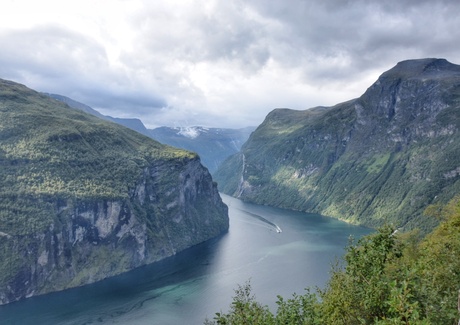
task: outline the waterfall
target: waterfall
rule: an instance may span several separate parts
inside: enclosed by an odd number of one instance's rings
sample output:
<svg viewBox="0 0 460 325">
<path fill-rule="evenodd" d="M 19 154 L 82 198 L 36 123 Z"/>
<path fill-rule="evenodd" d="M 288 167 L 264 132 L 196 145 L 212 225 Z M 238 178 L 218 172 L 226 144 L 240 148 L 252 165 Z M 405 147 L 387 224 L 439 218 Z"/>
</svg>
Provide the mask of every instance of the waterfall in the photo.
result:
<svg viewBox="0 0 460 325">
<path fill-rule="evenodd" d="M 240 198 L 243 193 L 244 189 L 244 180 L 245 162 L 245 156 L 246 155 L 242 154 L 242 168 L 240 181 L 238 187 L 236 191 L 237 193 L 237 198 Z"/>
</svg>

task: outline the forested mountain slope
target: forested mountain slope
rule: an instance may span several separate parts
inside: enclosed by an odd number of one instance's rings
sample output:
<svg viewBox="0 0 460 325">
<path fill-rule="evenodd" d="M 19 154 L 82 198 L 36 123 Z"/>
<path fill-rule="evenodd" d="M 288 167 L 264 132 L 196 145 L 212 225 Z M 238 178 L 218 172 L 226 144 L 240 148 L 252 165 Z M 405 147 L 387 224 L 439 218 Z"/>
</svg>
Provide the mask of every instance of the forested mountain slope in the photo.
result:
<svg viewBox="0 0 460 325">
<path fill-rule="evenodd" d="M 221 191 L 241 198 L 246 201 L 292 209 L 315 212 L 352 222 L 374 227 L 390 222 L 398 227 L 431 229 L 435 223 L 433 218 L 425 218 L 422 213 L 429 204 L 446 202 L 460 191 L 460 66 L 452 64 L 443 59 L 421 59 L 400 62 L 395 67 L 381 75 L 378 79 L 361 97 L 330 107 L 319 107 L 301 111 L 278 109 L 271 112 L 251 136 L 239 153 L 227 160 L 215 174 Z"/>
<path fill-rule="evenodd" d="M 80 110 L 98 117 L 105 120 L 114 122 L 118 124 L 122 125 L 146 136 L 150 136 L 149 132 L 142 122 L 142 121 L 136 118 L 118 118 L 104 115 L 100 113 L 96 110 L 89 106 L 80 102 L 74 100 L 68 97 L 56 94 L 42 93 L 45 95 L 62 102 L 68 105 L 69 107 Z"/>
<path fill-rule="evenodd" d="M 222 233 L 228 229 L 227 207 L 223 204 L 209 173 L 201 164 L 196 154 L 166 146 L 126 128 L 70 108 L 65 104 L 29 89 L 22 85 L 0 79 L 0 304 L 31 296 L 86 284 L 156 261 Z"/>
</svg>

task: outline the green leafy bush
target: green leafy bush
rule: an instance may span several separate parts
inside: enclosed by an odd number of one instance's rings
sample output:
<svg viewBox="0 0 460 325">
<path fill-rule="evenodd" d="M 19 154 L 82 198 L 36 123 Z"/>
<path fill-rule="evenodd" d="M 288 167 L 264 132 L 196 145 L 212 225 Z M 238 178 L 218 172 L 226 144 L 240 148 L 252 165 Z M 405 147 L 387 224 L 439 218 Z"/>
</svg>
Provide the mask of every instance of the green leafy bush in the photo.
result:
<svg viewBox="0 0 460 325">
<path fill-rule="evenodd" d="M 278 298 L 278 308 L 276 313 L 272 313 L 266 306 L 261 306 L 251 293 L 250 283 L 237 289 L 229 313 L 218 313 L 213 321 L 206 320 L 207 324 L 333 324 L 353 325 L 364 324 L 387 325 L 393 324 L 420 325 L 457 324 L 460 315 L 457 309 L 457 302 L 460 286 L 460 197 L 457 197 L 443 208 L 431 207 L 427 212 L 434 214 L 443 221 L 436 229 L 422 240 L 416 232 L 400 234 L 393 227 L 387 226 L 382 227 L 375 233 L 362 238 L 356 243 L 351 242 L 341 264 L 333 266 L 331 278 L 325 288 L 312 293 L 308 290 L 304 295 L 295 295 L 290 299 Z"/>
</svg>

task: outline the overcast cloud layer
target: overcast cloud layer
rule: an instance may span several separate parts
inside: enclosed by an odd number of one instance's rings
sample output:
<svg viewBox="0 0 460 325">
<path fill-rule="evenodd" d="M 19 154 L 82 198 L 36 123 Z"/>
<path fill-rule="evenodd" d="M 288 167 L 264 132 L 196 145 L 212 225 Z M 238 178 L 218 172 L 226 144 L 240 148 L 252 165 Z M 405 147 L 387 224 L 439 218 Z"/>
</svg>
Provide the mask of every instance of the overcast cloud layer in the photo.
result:
<svg viewBox="0 0 460 325">
<path fill-rule="evenodd" d="M 0 78 L 14 80 L 37 90 L 65 95 L 91 106 L 104 114 L 119 117 L 139 117 L 148 127 L 201 125 L 216 127 L 241 127 L 260 124 L 268 112 L 277 107 L 304 109 L 319 105 L 328 106 L 360 96 L 383 72 L 402 60 L 429 57 L 445 58 L 453 63 L 460 64 L 460 1 L 390 0 L 363 1 L 331 0 L 177 0 L 159 1 L 137 0 L 80 0 L 76 1 L 48 0 L 3 0 L 0 15 Z"/>
</svg>

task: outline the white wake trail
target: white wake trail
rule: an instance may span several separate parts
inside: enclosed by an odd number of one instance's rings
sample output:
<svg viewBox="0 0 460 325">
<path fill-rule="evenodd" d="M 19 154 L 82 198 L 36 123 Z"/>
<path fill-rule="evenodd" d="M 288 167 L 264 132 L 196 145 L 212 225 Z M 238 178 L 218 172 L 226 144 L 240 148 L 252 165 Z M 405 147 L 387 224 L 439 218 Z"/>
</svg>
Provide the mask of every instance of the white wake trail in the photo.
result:
<svg viewBox="0 0 460 325">
<path fill-rule="evenodd" d="M 249 212 L 245 210 L 240 209 L 236 208 L 240 211 L 251 217 L 255 218 L 267 225 L 270 227 L 268 228 L 278 233 L 282 233 L 282 229 L 276 224 L 270 221 L 259 215 Z"/>
</svg>

